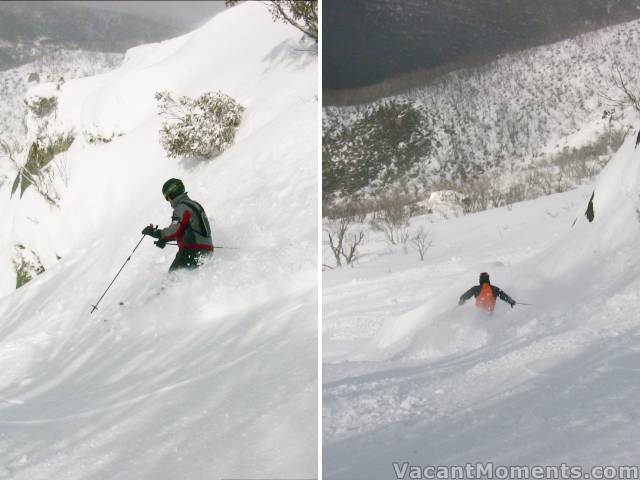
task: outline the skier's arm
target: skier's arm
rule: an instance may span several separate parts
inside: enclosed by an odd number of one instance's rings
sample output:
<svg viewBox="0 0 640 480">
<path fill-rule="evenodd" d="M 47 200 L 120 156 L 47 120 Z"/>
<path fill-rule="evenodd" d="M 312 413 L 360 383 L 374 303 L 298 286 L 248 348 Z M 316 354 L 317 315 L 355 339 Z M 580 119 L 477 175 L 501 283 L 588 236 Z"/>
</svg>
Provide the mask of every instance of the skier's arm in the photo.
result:
<svg viewBox="0 0 640 480">
<path fill-rule="evenodd" d="M 509 304 L 513 307 L 516 303 L 516 301 L 514 300 L 507 294 L 499 288 L 498 287 L 494 287 L 495 289 L 494 293 L 495 293 L 497 297 Z"/>
<path fill-rule="evenodd" d="M 473 286 L 467 291 L 461 295 L 459 301 L 459 305 L 463 304 L 473 296 L 477 296 L 477 292 L 479 288 L 478 286 Z"/>
<path fill-rule="evenodd" d="M 180 205 L 173 211 L 172 223 L 167 227 L 160 231 L 162 240 L 167 241 L 174 240 L 181 237 L 182 234 L 188 225 L 191 217 L 191 213 L 189 209 L 182 205 Z"/>
</svg>

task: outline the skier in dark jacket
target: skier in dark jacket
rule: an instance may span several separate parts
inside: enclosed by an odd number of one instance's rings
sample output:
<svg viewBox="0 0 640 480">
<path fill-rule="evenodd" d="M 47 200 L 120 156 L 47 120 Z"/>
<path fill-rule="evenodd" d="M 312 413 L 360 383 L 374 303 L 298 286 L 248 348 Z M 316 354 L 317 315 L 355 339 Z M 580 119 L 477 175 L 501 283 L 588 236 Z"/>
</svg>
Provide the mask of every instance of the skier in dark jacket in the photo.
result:
<svg viewBox="0 0 640 480">
<path fill-rule="evenodd" d="M 213 246 L 209 221 L 203 208 L 200 204 L 190 199 L 181 180 L 172 178 L 163 184 L 162 191 L 165 198 L 173 208 L 172 223 L 164 229 L 158 229 L 151 224 L 143 229 L 142 234 L 151 236 L 158 239 L 155 243 L 159 248 L 164 248 L 167 242 L 176 240 L 179 250 L 169 269 L 171 271 L 181 268 L 194 269 L 213 253 Z"/>
<path fill-rule="evenodd" d="M 479 279 L 479 285 L 474 286 L 471 288 L 460 297 L 459 305 L 462 305 L 473 296 L 476 298 L 476 307 L 489 313 L 493 313 L 496 302 L 496 298 L 499 298 L 507 303 L 513 308 L 516 303 L 514 300 L 498 287 L 490 284 L 489 274 L 485 272 L 481 272 Z"/>
</svg>

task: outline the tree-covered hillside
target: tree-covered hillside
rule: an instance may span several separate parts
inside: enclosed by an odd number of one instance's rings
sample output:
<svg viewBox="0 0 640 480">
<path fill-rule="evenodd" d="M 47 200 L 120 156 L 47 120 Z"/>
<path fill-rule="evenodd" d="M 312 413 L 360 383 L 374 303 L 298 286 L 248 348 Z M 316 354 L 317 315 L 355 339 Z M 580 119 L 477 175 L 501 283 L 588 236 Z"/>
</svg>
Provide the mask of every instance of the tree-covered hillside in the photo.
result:
<svg viewBox="0 0 640 480">
<path fill-rule="evenodd" d="M 452 72 L 438 81 L 393 97 L 388 97 L 369 104 L 347 107 L 324 107 L 323 112 L 323 193 L 327 202 L 347 197 L 365 197 L 399 189 L 411 194 L 427 193 L 436 185 L 460 186 L 481 177 L 487 177 L 498 183 L 498 189 L 533 183 L 539 183 L 538 194 L 546 194 L 575 187 L 598 171 L 629 129 L 637 127 L 637 111 L 606 99 L 623 99 L 624 95 L 615 85 L 611 74 L 619 75 L 634 88 L 640 84 L 640 65 L 636 53 L 640 48 L 640 20 L 630 22 L 580 35 L 572 39 L 507 55 L 486 65 Z M 538 195 L 532 192 L 526 197 Z"/>
</svg>

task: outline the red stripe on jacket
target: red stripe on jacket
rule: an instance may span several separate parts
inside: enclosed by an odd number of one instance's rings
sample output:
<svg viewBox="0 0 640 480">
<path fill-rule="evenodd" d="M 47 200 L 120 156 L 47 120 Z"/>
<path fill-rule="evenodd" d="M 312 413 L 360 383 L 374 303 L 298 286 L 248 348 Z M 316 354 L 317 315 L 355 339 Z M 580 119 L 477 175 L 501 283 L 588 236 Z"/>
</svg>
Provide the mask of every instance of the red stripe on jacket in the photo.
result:
<svg viewBox="0 0 640 480">
<path fill-rule="evenodd" d="M 164 237 L 164 240 L 169 241 L 176 239 L 181 240 L 183 235 L 184 231 L 188 225 L 191 216 L 191 212 L 187 209 L 185 209 L 182 218 L 178 227 L 175 232 Z"/>
<path fill-rule="evenodd" d="M 202 249 L 212 251 L 214 250 L 214 247 L 210 245 L 203 244 L 199 244 L 185 243 L 180 239 L 179 238 L 178 243 L 179 248 L 192 249 Z"/>
<path fill-rule="evenodd" d="M 169 241 L 177 239 L 177 243 L 179 248 L 192 249 L 203 249 L 213 251 L 213 247 L 210 245 L 202 244 L 198 244 L 188 243 L 184 242 L 183 237 L 184 232 L 189 224 L 189 221 L 191 217 L 191 213 L 190 210 L 186 209 L 183 214 L 182 218 L 178 227 L 176 231 L 168 236 L 164 237 L 164 240 Z"/>
</svg>

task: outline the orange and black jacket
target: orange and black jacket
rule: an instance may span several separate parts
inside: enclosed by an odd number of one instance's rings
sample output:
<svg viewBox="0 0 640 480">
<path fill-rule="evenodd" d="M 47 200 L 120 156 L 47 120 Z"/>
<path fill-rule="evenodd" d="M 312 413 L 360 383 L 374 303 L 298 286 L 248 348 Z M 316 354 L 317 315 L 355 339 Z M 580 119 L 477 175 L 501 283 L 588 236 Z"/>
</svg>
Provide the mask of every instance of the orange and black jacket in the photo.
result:
<svg viewBox="0 0 640 480">
<path fill-rule="evenodd" d="M 516 303 L 513 299 L 502 290 L 498 287 L 493 285 L 489 285 L 492 291 L 494 297 L 499 298 L 507 303 L 511 305 L 515 305 Z M 464 303 L 472 297 L 477 297 L 480 293 L 482 285 L 476 285 L 472 287 L 462 295 L 461 295 L 459 304 Z"/>
</svg>

